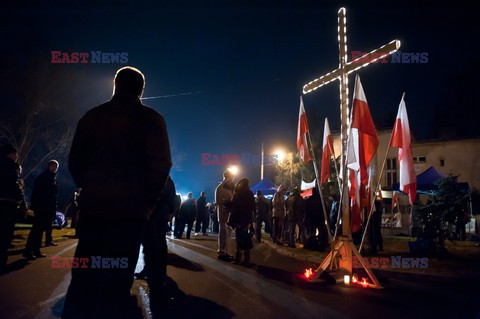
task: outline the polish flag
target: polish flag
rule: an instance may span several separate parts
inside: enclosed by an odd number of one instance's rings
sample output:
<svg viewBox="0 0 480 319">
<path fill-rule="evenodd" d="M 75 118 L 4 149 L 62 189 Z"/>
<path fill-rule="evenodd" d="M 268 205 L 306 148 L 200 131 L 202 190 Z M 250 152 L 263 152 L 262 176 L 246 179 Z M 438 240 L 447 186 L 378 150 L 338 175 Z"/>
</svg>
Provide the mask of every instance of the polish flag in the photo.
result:
<svg viewBox="0 0 480 319">
<path fill-rule="evenodd" d="M 373 122 L 369 109 L 367 100 L 360 81 L 360 77 L 356 75 L 355 89 L 354 94 L 352 110 L 352 120 L 349 137 L 347 160 L 347 166 L 349 170 L 350 191 L 352 218 L 352 233 L 361 229 L 361 221 L 360 212 L 362 208 L 367 206 L 368 198 L 366 188 L 369 182 L 368 167 L 374 157 L 378 147 L 379 142 Z"/>
<path fill-rule="evenodd" d="M 307 140 L 308 125 L 302 97 L 300 95 L 300 103 L 299 118 L 297 136 L 297 147 L 300 153 L 301 158 L 305 164 L 309 162 L 312 159 L 309 152 Z"/>
<path fill-rule="evenodd" d="M 330 160 L 333 154 L 333 140 L 330 131 L 328 120 L 329 119 L 325 118 L 324 133 L 323 139 L 322 154 L 322 163 L 321 170 L 320 185 L 322 185 L 326 182 L 330 175 Z"/>
<path fill-rule="evenodd" d="M 399 148 L 398 153 L 398 158 L 400 178 L 400 189 L 403 193 L 408 194 L 410 206 L 411 204 L 412 206 L 416 196 L 416 177 L 413 162 L 411 141 L 411 137 L 407 112 L 403 94 L 396 119 L 390 142 L 390 146 Z"/>
</svg>

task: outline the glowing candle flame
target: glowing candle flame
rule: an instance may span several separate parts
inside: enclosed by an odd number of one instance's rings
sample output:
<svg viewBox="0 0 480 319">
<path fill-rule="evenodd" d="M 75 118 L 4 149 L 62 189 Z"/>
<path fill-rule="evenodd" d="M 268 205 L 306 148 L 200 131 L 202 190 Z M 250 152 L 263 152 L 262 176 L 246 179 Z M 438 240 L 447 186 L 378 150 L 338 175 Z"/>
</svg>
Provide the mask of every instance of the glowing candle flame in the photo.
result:
<svg viewBox="0 0 480 319">
<path fill-rule="evenodd" d="M 311 279 L 309 278 L 314 275 L 313 274 L 312 268 L 309 268 L 305 269 L 305 271 L 304 275 L 307 279 Z"/>
<path fill-rule="evenodd" d="M 369 285 L 368 281 L 367 283 L 367 278 L 362 278 L 362 282 L 361 283 L 362 287 L 367 288 Z"/>
</svg>

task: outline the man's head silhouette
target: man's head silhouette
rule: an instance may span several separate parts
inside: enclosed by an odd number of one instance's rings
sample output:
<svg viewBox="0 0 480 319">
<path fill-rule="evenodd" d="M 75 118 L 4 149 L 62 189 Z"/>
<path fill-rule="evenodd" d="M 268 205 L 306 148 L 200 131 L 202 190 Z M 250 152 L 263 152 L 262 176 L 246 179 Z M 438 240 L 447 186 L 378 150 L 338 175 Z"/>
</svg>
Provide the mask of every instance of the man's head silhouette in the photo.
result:
<svg viewBox="0 0 480 319">
<path fill-rule="evenodd" d="M 145 78 L 141 71 L 133 67 L 128 66 L 120 69 L 116 72 L 114 82 L 114 95 L 118 94 L 123 95 L 132 95 L 138 97 L 142 96 L 145 83 Z"/>
</svg>

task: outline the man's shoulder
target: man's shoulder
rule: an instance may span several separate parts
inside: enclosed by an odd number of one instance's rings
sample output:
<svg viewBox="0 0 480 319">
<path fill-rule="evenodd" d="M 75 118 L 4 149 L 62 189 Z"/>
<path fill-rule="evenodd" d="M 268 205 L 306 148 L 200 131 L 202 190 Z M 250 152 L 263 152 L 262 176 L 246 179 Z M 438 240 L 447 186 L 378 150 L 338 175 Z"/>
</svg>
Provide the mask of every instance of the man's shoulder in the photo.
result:
<svg viewBox="0 0 480 319">
<path fill-rule="evenodd" d="M 81 120 L 88 121 L 88 119 L 95 118 L 103 114 L 109 113 L 115 110 L 115 105 L 119 103 L 113 100 L 110 100 L 103 103 L 92 108 L 85 113 Z M 163 115 L 151 107 L 142 103 L 138 103 L 137 112 L 142 113 L 146 119 L 149 119 L 154 122 L 157 121 L 164 121 Z"/>
</svg>

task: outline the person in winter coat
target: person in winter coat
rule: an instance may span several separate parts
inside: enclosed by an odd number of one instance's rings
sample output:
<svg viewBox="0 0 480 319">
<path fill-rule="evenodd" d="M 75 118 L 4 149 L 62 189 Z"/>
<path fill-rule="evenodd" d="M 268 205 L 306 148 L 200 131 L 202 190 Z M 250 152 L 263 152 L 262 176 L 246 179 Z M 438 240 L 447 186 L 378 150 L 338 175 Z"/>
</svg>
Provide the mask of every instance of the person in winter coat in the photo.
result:
<svg viewBox="0 0 480 319">
<path fill-rule="evenodd" d="M 218 244 L 218 259 L 225 261 L 232 261 L 232 256 L 228 254 L 228 246 L 231 236 L 231 228 L 227 226 L 227 223 L 230 212 L 230 209 L 223 204 L 232 200 L 234 187 L 233 183 L 234 175 L 228 170 L 224 172 L 223 178 L 223 182 L 216 187 L 215 194 L 215 201 L 217 205 L 217 213 L 219 225 Z"/>
<path fill-rule="evenodd" d="M 32 228 L 27 241 L 26 249 L 23 256 L 28 259 L 32 259 L 47 256 L 40 251 L 43 233 L 45 231 L 45 246 L 57 246 L 58 244 L 54 243 L 52 239 L 52 224 L 56 216 L 58 185 L 56 179 L 56 175 L 59 165 L 56 160 L 51 160 L 48 164 L 48 168 L 35 179 L 31 199 L 31 207 L 35 215 Z"/>
<path fill-rule="evenodd" d="M 317 229 L 319 233 L 320 245 L 323 249 L 328 243 L 328 237 L 327 228 L 325 224 L 325 219 L 319 191 L 317 187 L 312 188 L 312 195 L 305 202 L 305 227 L 308 238 L 316 237 Z"/>
<path fill-rule="evenodd" d="M 190 239 L 193 223 L 195 221 L 195 217 L 197 212 L 197 208 L 195 200 L 191 191 L 187 195 L 187 199 L 181 204 L 178 215 L 179 223 L 178 231 L 176 235 L 176 239 L 181 239 L 184 231 L 185 225 L 187 225 L 186 239 Z"/>
<path fill-rule="evenodd" d="M 231 262 L 237 264 L 242 264 L 246 266 L 251 266 L 251 256 L 250 251 L 253 247 L 252 241 L 249 232 L 249 228 L 253 221 L 253 216 L 256 208 L 254 196 L 249 186 L 249 181 L 247 178 L 243 178 L 238 181 L 235 187 L 233 198 L 231 202 L 226 204 L 231 210 L 231 215 L 228 224 L 235 229 L 236 245 L 236 250 L 235 259 Z M 242 251 L 244 254 L 244 258 L 242 262 Z"/>
<path fill-rule="evenodd" d="M 295 232 L 297 224 L 299 228 L 299 236 L 304 245 L 306 241 L 306 236 L 304 224 L 305 215 L 304 206 L 304 199 L 300 196 L 300 191 L 297 186 L 287 200 L 287 210 L 288 232 L 289 247 L 296 248 Z"/>
<path fill-rule="evenodd" d="M 121 68 L 116 72 L 114 80 L 114 92 L 111 100 L 88 111 L 78 122 L 69 155 L 69 169 L 76 186 L 82 188 L 79 204 L 81 211 L 81 233 L 75 253 L 75 258 L 89 258 L 87 268 L 72 268 L 72 279 L 66 295 L 62 318 L 125 317 L 130 298 L 130 291 L 139 254 L 141 240 L 148 220 L 165 187 L 172 163 L 167 128 L 163 116 L 153 109 L 143 104 L 141 100 L 145 84 L 145 77 L 138 69 L 129 66 Z M 93 269 L 92 256 L 101 256 L 101 258 L 126 258 L 127 262 L 126 267 Z"/>
<path fill-rule="evenodd" d="M 7 262 L 7 252 L 14 234 L 16 212 L 23 200 L 23 190 L 20 183 L 20 168 L 18 162 L 18 152 L 12 145 L 7 143 L 0 147 L 0 272 Z"/>
<path fill-rule="evenodd" d="M 201 192 L 201 196 L 197 199 L 197 211 L 196 215 L 195 232 L 194 236 L 198 236 L 200 231 L 201 229 L 202 231 L 202 235 L 207 236 L 207 229 L 209 220 L 206 198 L 206 192 Z"/>
<path fill-rule="evenodd" d="M 284 222 L 286 215 L 286 210 L 284 197 L 286 189 L 283 185 L 279 185 L 278 189 L 273 198 L 272 224 L 272 229 L 273 241 L 278 244 L 281 244 L 281 240 L 284 226 Z"/>
<path fill-rule="evenodd" d="M 255 218 L 255 235 L 257 243 L 261 243 L 261 233 L 262 223 L 266 224 L 265 225 L 265 232 L 270 232 L 271 234 L 270 219 L 271 213 L 269 200 L 266 199 L 261 192 L 262 191 L 257 191 L 256 205 Z"/>
</svg>

